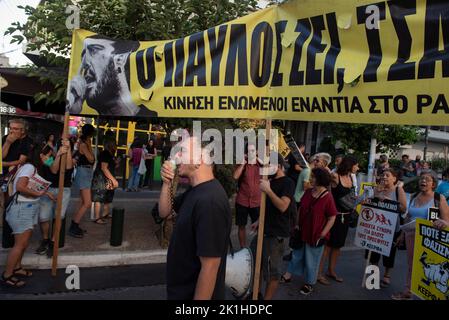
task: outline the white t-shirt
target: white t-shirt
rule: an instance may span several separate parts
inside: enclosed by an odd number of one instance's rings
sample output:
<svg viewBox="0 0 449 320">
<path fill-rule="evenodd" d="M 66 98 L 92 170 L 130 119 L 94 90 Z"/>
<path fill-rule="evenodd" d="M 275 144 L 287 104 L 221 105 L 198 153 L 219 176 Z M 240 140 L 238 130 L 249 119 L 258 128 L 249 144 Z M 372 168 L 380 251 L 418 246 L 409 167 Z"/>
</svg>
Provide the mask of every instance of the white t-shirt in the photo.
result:
<svg viewBox="0 0 449 320">
<path fill-rule="evenodd" d="M 25 164 L 19 168 L 13 183 L 13 194 L 15 194 L 17 190 L 16 188 L 17 182 L 21 177 L 26 177 L 30 178 L 34 174 L 36 169 L 33 165 L 29 164 Z M 36 198 L 32 197 L 26 197 L 20 194 L 19 193 L 18 200 L 18 201 L 25 202 L 32 202 L 39 201 L 39 197 Z"/>
</svg>

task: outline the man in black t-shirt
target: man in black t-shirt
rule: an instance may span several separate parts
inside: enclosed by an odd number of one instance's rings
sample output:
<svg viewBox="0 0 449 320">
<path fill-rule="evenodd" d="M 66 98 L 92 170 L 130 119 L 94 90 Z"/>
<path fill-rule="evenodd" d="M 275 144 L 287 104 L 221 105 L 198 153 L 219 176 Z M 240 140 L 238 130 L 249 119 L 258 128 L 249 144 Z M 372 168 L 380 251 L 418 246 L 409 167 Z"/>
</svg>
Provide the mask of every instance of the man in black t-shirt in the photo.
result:
<svg viewBox="0 0 449 320">
<path fill-rule="evenodd" d="M 286 176 L 284 172 L 286 164 L 281 155 L 277 153 L 272 153 L 270 159 L 277 159 L 277 165 L 269 165 L 273 173 L 269 177 L 270 181 L 265 181 L 261 180 L 260 187 L 261 191 L 266 193 L 266 208 L 264 230 L 264 236 L 262 254 L 262 261 L 263 275 L 267 284 L 264 296 L 264 300 L 271 300 L 277 289 L 282 273 L 283 262 L 282 258 L 290 235 L 290 219 L 294 219 L 296 212 L 296 205 L 294 199 L 295 184 L 292 179 Z M 250 244 L 255 257 L 257 242 L 257 235 Z M 250 227 L 254 230 L 258 229 L 259 220 Z"/>
<path fill-rule="evenodd" d="M 175 227 L 170 242 L 167 255 L 167 297 L 171 300 L 192 300 L 225 299 L 225 272 L 227 251 L 231 226 L 231 211 L 227 195 L 220 183 L 214 178 L 213 169 L 207 152 L 202 153 L 200 142 L 194 138 L 188 138 L 182 144 L 182 150 L 178 155 L 180 163 L 177 168 L 179 176 L 188 178 L 192 187 L 174 201 L 174 210 L 177 214 Z M 161 174 L 163 184 L 159 201 L 159 213 L 162 218 L 166 218 L 172 214 L 172 203 L 170 193 L 171 184 L 174 178 L 174 171 L 169 160 L 162 165 Z M 193 152 L 194 148 L 200 156 L 198 160 L 193 162 Z"/>
<path fill-rule="evenodd" d="M 2 150 L 3 170 L 3 174 L 7 173 L 10 167 L 13 167 L 19 165 L 24 164 L 27 158 L 32 147 L 32 141 L 27 135 L 27 124 L 25 120 L 19 119 L 13 119 L 9 121 L 9 134 L 3 137 L 2 142 Z"/>
</svg>

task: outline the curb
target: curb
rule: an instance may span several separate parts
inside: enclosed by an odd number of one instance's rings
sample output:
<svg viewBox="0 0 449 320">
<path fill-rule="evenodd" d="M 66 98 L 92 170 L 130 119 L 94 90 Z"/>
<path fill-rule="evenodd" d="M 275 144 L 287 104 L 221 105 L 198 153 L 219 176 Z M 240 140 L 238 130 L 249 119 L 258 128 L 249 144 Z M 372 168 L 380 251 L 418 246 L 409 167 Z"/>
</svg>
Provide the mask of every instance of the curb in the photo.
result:
<svg viewBox="0 0 449 320">
<path fill-rule="evenodd" d="M 71 254 L 60 254 L 58 257 L 58 268 L 65 268 L 70 265 L 75 265 L 82 268 L 93 267 L 121 266 L 125 265 L 148 264 L 153 264 L 166 263 L 167 251 L 165 250 L 152 250 L 150 251 L 138 251 L 117 253 L 108 251 L 100 251 Z M 52 259 L 31 253 L 26 253 L 23 258 L 23 265 L 28 268 L 35 269 L 51 269 L 52 265 Z M 7 257 L 7 252 L 0 252 L 0 264 L 5 266 Z"/>
</svg>

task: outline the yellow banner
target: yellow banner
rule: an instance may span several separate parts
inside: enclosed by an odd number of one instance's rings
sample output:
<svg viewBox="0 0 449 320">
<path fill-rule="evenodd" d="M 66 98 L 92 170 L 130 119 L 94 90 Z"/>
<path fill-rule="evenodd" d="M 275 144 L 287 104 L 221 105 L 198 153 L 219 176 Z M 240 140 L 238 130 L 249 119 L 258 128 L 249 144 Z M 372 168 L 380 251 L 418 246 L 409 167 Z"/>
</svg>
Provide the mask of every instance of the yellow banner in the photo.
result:
<svg viewBox="0 0 449 320">
<path fill-rule="evenodd" d="M 432 226 L 432 222 L 427 220 L 417 219 L 414 251 L 412 279 L 412 292 L 419 297 L 426 300 L 449 300 L 449 228 L 440 231 Z"/>
<path fill-rule="evenodd" d="M 219 26 L 175 40 L 148 42 L 138 42 L 108 39 L 84 30 L 74 31 L 69 77 L 68 110 L 73 114 L 96 114 L 120 116 L 135 116 L 231 118 L 266 118 L 290 120 L 398 124 L 447 125 L 449 118 L 449 3 L 438 0 L 403 0 L 378 2 L 365 0 L 298 0 L 268 8 Z"/>
</svg>

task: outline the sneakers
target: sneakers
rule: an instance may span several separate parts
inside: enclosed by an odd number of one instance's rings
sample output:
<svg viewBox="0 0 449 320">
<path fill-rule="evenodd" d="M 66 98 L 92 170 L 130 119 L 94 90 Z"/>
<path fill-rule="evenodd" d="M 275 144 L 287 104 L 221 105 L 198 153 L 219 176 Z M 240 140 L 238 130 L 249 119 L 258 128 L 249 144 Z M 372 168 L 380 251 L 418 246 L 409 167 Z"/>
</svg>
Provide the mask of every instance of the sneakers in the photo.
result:
<svg viewBox="0 0 449 320">
<path fill-rule="evenodd" d="M 40 246 L 36 249 L 35 254 L 42 255 L 46 253 L 49 245 L 49 241 L 48 239 L 44 239 L 43 241 L 42 239 Z"/>
<path fill-rule="evenodd" d="M 78 238 L 83 238 L 85 232 L 80 228 L 78 224 L 76 224 L 72 223 L 69 229 L 69 233 L 68 234 L 73 237 Z"/>
<path fill-rule="evenodd" d="M 308 295 L 312 293 L 313 291 L 313 287 L 310 285 L 306 284 L 300 289 L 300 293 L 303 295 Z"/>
</svg>

